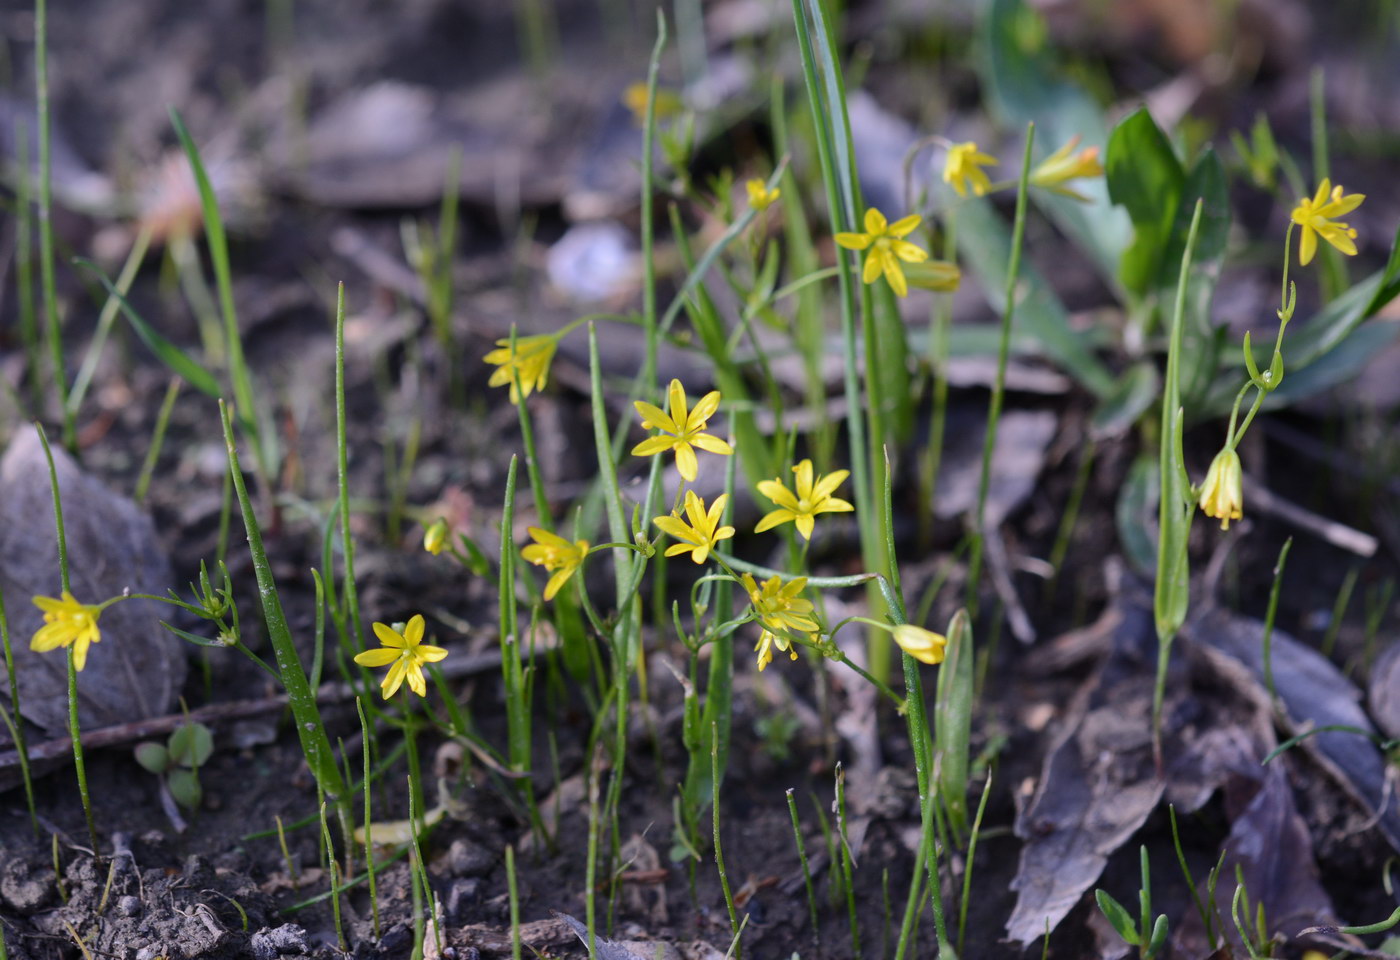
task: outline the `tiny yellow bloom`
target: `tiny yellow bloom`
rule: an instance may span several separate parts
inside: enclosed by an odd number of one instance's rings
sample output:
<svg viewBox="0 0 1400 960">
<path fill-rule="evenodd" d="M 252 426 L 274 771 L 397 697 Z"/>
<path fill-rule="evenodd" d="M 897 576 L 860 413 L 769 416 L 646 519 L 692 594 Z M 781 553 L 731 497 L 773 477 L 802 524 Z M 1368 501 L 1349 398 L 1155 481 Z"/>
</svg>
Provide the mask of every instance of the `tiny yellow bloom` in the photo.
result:
<svg viewBox="0 0 1400 960">
<path fill-rule="evenodd" d="M 585 560 L 590 544 L 585 540 L 579 540 L 573 543 L 549 531 L 536 527 L 529 527 L 528 532 L 536 542 L 521 549 L 521 557 L 532 564 L 543 566 L 554 573 L 547 583 L 544 593 L 544 599 L 549 602 Z"/>
<path fill-rule="evenodd" d="M 759 640 L 755 647 L 758 669 L 761 673 L 773 659 L 773 648 L 789 653 L 790 659 L 797 660 L 798 656 L 789 639 L 765 629 L 761 633 Z"/>
<path fill-rule="evenodd" d="M 424 550 L 433 555 L 440 555 L 447 545 L 449 530 L 446 520 L 439 518 L 428 527 L 425 532 L 423 542 Z"/>
<path fill-rule="evenodd" d="M 61 647 L 73 646 L 74 665 L 77 672 L 84 669 L 90 644 L 99 642 L 101 638 L 97 623 L 102 607 L 82 604 L 66 589 L 59 598 L 44 596 L 33 596 L 33 603 L 42 610 L 45 625 L 34 634 L 30 646 L 33 651 L 45 652 Z"/>
<path fill-rule="evenodd" d="M 815 476 L 810 459 L 805 459 L 793 468 L 796 475 L 795 492 L 791 491 L 778 479 L 762 481 L 757 485 L 760 492 L 779 507 L 763 517 L 754 530 L 760 533 L 792 520 L 804 538 L 810 540 L 816 516 L 821 513 L 854 511 L 853 504 L 831 495 L 849 475 L 848 470 L 838 470 L 825 476 Z"/>
<path fill-rule="evenodd" d="M 496 340 L 498 348 L 484 356 L 484 362 L 497 366 L 487 384 L 493 387 L 510 384 L 510 402 L 518 405 L 521 391 L 527 398 L 533 390 L 542 390 L 547 383 L 549 371 L 558 340 L 550 334 L 515 338 L 515 354 L 512 358 L 510 339 Z"/>
<path fill-rule="evenodd" d="M 388 700 L 395 694 L 406 678 L 411 690 L 420 696 L 426 696 L 426 683 L 422 667 L 426 663 L 439 662 L 448 655 L 444 648 L 421 643 L 425 630 L 425 618 L 420 614 L 413 616 L 401 632 L 383 623 L 372 623 L 373 630 L 383 647 L 358 653 L 353 660 L 358 664 L 368 667 L 391 666 L 381 684 L 383 699 Z"/>
<path fill-rule="evenodd" d="M 1358 252 L 1354 242 L 1358 232 L 1343 222 L 1333 222 L 1334 218 L 1347 214 L 1360 205 L 1366 196 L 1359 194 L 1345 195 L 1340 185 L 1333 187 L 1328 179 L 1323 179 L 1314 197 L 1301 199 L 1291 214 L 1292 222 L 1301 227 L 1299 255 L 1301 265 L 1307 265 L 1315 255 L 1318 235 L 1347 256 L 1354 256 Z"/>
<path fill-rule="evenodd" d="M 913 658 L 927 665 L 934 665 L 943 662 L 947 640 L 945 636 L 914 625 L 905 624 L 892 627 L 891 631 L 897 644 Z"/>
<path fill-rule="evenodd" d="M 1099 148 L 1089 147 L 1075 152 L 1081 138 L 1077 135 L 1031 170 L 1029 177 L 1031 183 L 1085 202 L 1089 198 L 1064 185 L 1070 180 L 1102 176 L 1105 170 L 1099 160 Z"/>
<path fill-rule="evenodd" d="M 1241 519 L 1243 502 L 1242 493 L 1242 469 L 1238 454 L 1232 448 L 1219 452 L 1210 466 L 1201 491 L 1199 505 L 1206 515 L 1221 520 L 1221 530 L 1228 529 L 1229 521 Z"/>
<path fill-rule="evenodd" d="M 813 610 L 812 602 L 800 597 L 807 584 L 807 578 L 796 578 L 784 584 L 779 576 L 773 576 L 758 585 L 752 575 L 745 573 L 741 579 L 750 601 L 762 624 L 769 631 L 793 630 L 805 633 L 815 633 L 820 629 L 818 624 L 810 615 Z"/>
<path fill-rule="evenodd" d="M 976 144 L 970 141 L 950 146 L 943 173 L 944 182 L 951 184 L 960 196 L 965 196 L 969 184 L 975 196 L 983 196 L 991 189 L 991 183 L 982 166 L 996 165 L 998 162 L 994 156 L 980 152 Z"/>
<path fill-rule="evenodd" d="M 919 263 L 928 259 L 928 252 L 903 238 L 919 227 L 921 215 L 909 215 L 891 224 L 877 208 L 866 209 L 864 217 L 865 233 L 840 232 L 834 235 L 835 242 L 845 249 L 867 251 L 862 278 L 867 285 L 884 275 L 895 293 L 902 297 L 907 295 L 909 287 L 899 261 Z"/>
<path fill-rule="evenodd" d="M 745 185 L 750 206 L 760 212 L 766 209 L 779 199 L 781 192 L 780 188 L 768 189 L 764 180 L 756 178 L 747 181 Z"/>
<path fill-rule="evenodd" d="M 632 454 L 638 456 L 651 456 L 674 449 L 677 468 L 686 481 L 693 482 L 698 474 L 698 463 L 693 447 L 720 455 L 732 455 L 733 449 L 728 443 L 704 432 L 709 418 L 715 414 L 721 398 L 720 391 L 712 391 L 704 396 L 688 411 L 684 388 L 678 379 L 673 379 L 668 388 L 670 414 L 654 405 L 640 401 L 635 403 L 635 408 L 642 418 L 642 428 L 647 429 L 659 429 L 663 433 L 643 441 L 633 448 Z"/>
<path fill-rule="evenodd" d="M 703 564 L 708 557 L 710 550 L 716 547 L 719 541 L 732 538 L 736 532 L 732 526 L 719 526 L 729 494 L 720 494 L 707 511 L 703 501 L 693 490 L 686 490 L 684 509 L 689 522 L 682 520 L 678 514 L 656 517 L 653 521 L 661 530 L 681 542 L 669 547 L 665 553 L 667 557 L 689 552 L 695 564 Z"/>
<path fill-rule="evenodd" d="M 623 93 L 622 102 L 632 114 L 638 126 L 645 126 L 648 97 L 648 86 L 646 82 L 638 81 L 628 86 Z M 656 93 L 655 117 L 658 122 L 663 121 L 681 112 L 682 104 L 681 98 L 675 91 L 662 87 L 658 87 Z"/>
</svg>

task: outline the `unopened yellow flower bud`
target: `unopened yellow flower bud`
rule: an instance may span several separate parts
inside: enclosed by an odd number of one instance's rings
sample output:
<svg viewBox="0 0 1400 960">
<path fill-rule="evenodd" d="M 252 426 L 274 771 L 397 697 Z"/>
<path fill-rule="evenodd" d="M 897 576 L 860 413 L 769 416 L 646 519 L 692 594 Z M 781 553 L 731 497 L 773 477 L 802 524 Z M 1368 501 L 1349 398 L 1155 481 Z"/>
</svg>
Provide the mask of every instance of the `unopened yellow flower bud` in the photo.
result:
<svg viewBox="0 0 1400 960">
<path fill-rule="evenodd" d="M 923 664 L 934 665 L 943 662 L 947 640 L 945 636 L 920 627 L 908 624 L 894 626 L 891 630 L 895 640 L 902 650 Z"/>
<path fill-rule="evenodd" d="M 1210 467 L 1201 490 L 1199 505 L 1206 515 L 1221 520 L 1221 530 L 1227 530 L 1230 520 L 1241 520 L 1243 503 L 1242 494 L 1242 469 L 1238 454 L 1232 449 L 1226 449 L 1218 453 Z"/>
<path fill-rule="evenodd" d="M 750 206 L 757 211 L 762 211 L 766 209 L 779 198 L 781 192 L 779 188 L 768 189 L 764 181 L 757 178 L 747 180 L 745 185 Z"/>
<path fill-rule="evenodd" d="M 423 546 L 426 551 L 434 555 L 438 555 L 446 548 L 449 530 L 445 520 L 440 518 L 427 528 L 424 535 Z"/>
</svg>

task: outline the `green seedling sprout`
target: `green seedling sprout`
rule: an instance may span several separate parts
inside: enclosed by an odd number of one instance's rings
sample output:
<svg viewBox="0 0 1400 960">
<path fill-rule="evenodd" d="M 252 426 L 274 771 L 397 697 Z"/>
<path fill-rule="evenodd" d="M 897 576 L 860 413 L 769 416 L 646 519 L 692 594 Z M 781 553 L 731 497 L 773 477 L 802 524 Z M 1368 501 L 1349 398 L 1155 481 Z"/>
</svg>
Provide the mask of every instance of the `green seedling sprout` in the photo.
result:
<svg viewBox="0 0 1400 960">
<path fill-rule="evenodd" d="M 196 810 L 202 801 L 203 793 L 198 774 L 199 768 L 207 762 L 213 751 L 212 733 L 205 725 L 195 722 L 188 722 L 175 730 L 164 744 L 154 741 L 145 741 L 135 747 L 135 758 L 142 767 L 160 779 L 163 789 L 167 789 L 175 801 L 188 810 Z"/>
<path fill-rule="evenodd" d="M 1152 920 L 1150 885 L 1150 870 L 1146 847 L 1142 846 L 1140 850 L 1141 876 L 1141 887 L 1139 893 L 1139 916 L 1136 918 L 1112 896 L 1102 889 L 1095 889 L 1095 899 L 1100 912 L 1125 942 L 1138 948 L 1138 954 L 1141 960 L 1150 960 L 1161 955 L 1167 939 L 1168 929 L 1167 917 L 1162 913 Z"/>
</svg>

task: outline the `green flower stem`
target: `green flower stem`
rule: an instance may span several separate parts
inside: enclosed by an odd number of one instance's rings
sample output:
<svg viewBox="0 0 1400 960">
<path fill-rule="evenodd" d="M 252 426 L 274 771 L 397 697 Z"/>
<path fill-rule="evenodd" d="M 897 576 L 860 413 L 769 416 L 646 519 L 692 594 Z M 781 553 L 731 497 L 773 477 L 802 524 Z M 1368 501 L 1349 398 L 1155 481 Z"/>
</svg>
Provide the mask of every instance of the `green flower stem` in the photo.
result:
<svg viewBox="0 0 1400 960">
<path fill-rule="evenodd" d="M 886 577 L 879 573 L 862 573 L 839 577 L 807 577 L 808 587 L 816 589 L 831 589 L 864 586 L 872 582 L 876 583 L 893 614 L 898 611 L 897 623 L 903 623 L 903 606 L 894 593 Z M 767 578 L 777 576 L 785 583 L 797 578 L 794 574 L 747 562 L 716 550 L 711 553 L 716 559 L 738 571 L 747 572 L 757 577 Z"/>
<path fill-rule="evenodd" d="M 33 832 L 36 838 L 40 834 L 29 764 L 26 739 L 24 733 L 17 679 L 14 663 L 8 621 L 5 608 L 3 592 L 0 590 L 0 643 L 2 643 L 8 681 L 13 720 L 9 721 L 9 713 L 0 714 L 6 718 L 18 754 L 23 784 Z"/>
<path fill-rule="evenodd" d="M 363 815 L 363 828 L 366 857 L 366 867 L 372 912 L 373 931 L 376 938 L 380 937 L 380 917 L 377 896 L 376 866 L 374 857 L 372 837 L 371 760 L 369 730 L 362 699 L 356 696 L 356 705 L 362 733 L 362 756 L 363 766 L 362 779 L 364 808 Z"/>
<path fill-rule="evenodd" d="M 153 433 L 152 439 L 142 466 L 132 498 L 141 505 L 144 501 L 162 449 L 170 418 L 184 381 L 176 375 L 171 380 L 159 411 Z"/>
<path fill-rule="evenodd" d="M 654 254 L 654 214 L 653 209 L 654 181 L 654 143 L 656 131 L 656 93 L 660 58 L 667 39 L 666 18 L 659 7 L 657 13 L 657 34 L 649 64 L 647 78 L 647 94 L 641 167 L 641 209 L 640 213 L 641 253 L 643 268 L 643 313 L 645 337 L 645 357 L 640 379 L 646 390 L 655 388 L 659 337 L 657 320 L 656 285 Z"/>
<path fill-rule="evenodd" d="M 67 399 L 68 415 L 76 417 L 90 384 L 112 325 L 121 307 L 119 296 L 109 296 L 103 306 L 91 341 Z M 116 289 L 123 297 L 127 294 L 144 260 L 151 237 L 151 228 L 144 224 L 139 230 L 116 282 Z"/>
<path fill-rule="evenodd" d="M 54 383 L 60 407 L 63 412 L 63 443 L 70 451 L 76 449 L 75 418 L 68 402 L 68 390 L 56 289 L 54 241 L 52 223 L 52 191 L 51 132 L 47 55 L 47 0 L 35 0 L 35 63 L 36 107 L 38 127 L 40 265 L 47 334 L 50 350 Z M 22 175 L 26 177 L 30 174 L 26 168 Z"/>
<path fill-rule="evenodd" d="M 1027 124 L 1022 169 L 1018 187 L 1005 295 L 1005 306 L 1001 321 L 996 373 L 989 401 L 987 423 L 985 431 L 969 567 L 969 578 L 966 603 L 970 616 L 975 620 L 977 614 L 986 530 L 986 506 L 990 488 L 992 461 L 1005 393 L 1006 370 L 1008 365 L 1011 333 L 1017 295 L 1026 221 L 1028 182 L 1036 126 L 1032 122 Z"/>
<path fill-rule="evenodd" d="M 718 729 L 712 726 L 711 735 L 712 824 L 715 860 L 727 909 L 733 935 L 735 939 L 734 954 L 736 960 L 742 960 L 742 945 L 739 941 L 741 927 L 738 920 L 735 903 L 728 879 L 723 856 L 721 841 L 719 738 Z"/>
<path fill-rule="evenodd" d="M 802 867 L 809 909 L 810 920 L 814 942 L 819 946 L 820 936 L 815 894 L 801 829 L 798 811 L 793 791 L 790 787 L 786 792 L 786 797 L 794 832 L 795 842 Z"/>
<path fill-rule="evenodd" d="M 1173 314 L 1161 413 L 1159 465 L 1160 476 L 1158 560 L 1154 593 L 1154 615 L 1159 642 L 1153 704 L 1153 727 L 1154 750 L 1159 766 L 1161 761 L 1161 721 L 1171 644 L 1186 615 L 1189 605 L 1189 561 L 1187 555 L 1187 539 L 1196 504 L 1190 493 L 1189 479 L 1185 472 L 1182 435 L 1184 415 L 1180 399 L 1180 373 L 1186 297 L 1192 259 L 1203 209 L 1203 200 L 1197 200 L 1182 259 Z"/>
<path fill-rule="evenodd" d="M 335 323 L 335 379 L 338 498 L 344 568 L 343 589 L 344 606 L 348 611 L 354 634 L 354 647 L 363 648 L 364 640 L 354 569 L 354 542 L 351 530 L 351 516 L 349 494 L 347 420 L 345 385 L 345 356 L 344 333 L 346 315 L 344 282 L 338 283 Z"/>
<path fill-rule="evenodd" d="M 315 698 L 301 664 L 280 600 L 261 532 L 240 467 L 230 414 L 226 404 L 220 400 L 220 413 L 230 470 L 243 518 L 269 638 L 275 651 L 279 677 L 287 693 L 301 746 L 310 768 L 324 791 L 338 801 L 345 797 L 345 787 L 328 740 Z"/>
<path fill-rule="evenodd" d="M 77 672 L 74 660 L 73 645 L 66 646 L 66 660 L 69 726 L 75 764 L 75 771 L 94 858 L 101 859 L 88 786 L 78 713 Z M 63 593 L 71 592 L 69 563 L 59 484 L 54 460 L 47 436 L 42 424 L 35 424 L 46 457 L 50 480 L 56 527 L 58 559 Z"/>
</svg>

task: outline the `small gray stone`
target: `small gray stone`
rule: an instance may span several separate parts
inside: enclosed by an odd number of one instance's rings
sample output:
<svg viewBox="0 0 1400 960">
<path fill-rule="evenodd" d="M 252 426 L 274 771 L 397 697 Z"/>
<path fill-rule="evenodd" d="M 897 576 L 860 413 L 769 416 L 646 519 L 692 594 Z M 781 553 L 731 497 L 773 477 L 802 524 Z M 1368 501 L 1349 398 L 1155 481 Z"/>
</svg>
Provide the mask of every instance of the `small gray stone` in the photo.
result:
<svg viewBox="0 0 1400 960">
<path fill-rule="evenodd" d="M 31 863 L 20 857 L 16 857 L 7 861 L 0 873 L 0 896 L 13 908 L 23 913 L 29 913 L 46 905 L 54 893 L 52 871 L 34 867 Z"/>
<path fill-rule="evenodd" d="M 465 924 L 468 920 L 468 912 L 482 903 L 482 882 L 480 878 L 459 878 L 452 881 L 447 893 L 445 908 L 447 920 L 455 924 Z"/>
<path fill-rule="evenodd" d="M 455 839 L 449 848 L 448 861 L 453 876 L 468 877 L 481 877 L 489 873 L 498 860 L 498 855 L 479 844 L 473 843 L 462 838 Z"/>
<path fill-rule="evenodd" d="M 288 954 L 303 955 L 309 952 L 306 930 L 298 925 L 289 923 L 275 928 L 267 928 L 254 933 L 250 939 L 250 949 L 256 960 L 276 960 L 280 957 Z"/>
<path fill-rule="evenodd" d="M 154 960 L 161 954 L 161 950 L 156 945 L 152 944 L 142 948 L 137 952 L 135 960 Z"/>
<path fill-rule="evenodd" d="M 117 902 L 117 911 L 120 915 L 130 917 L 139 915 L 142 911 L 142 904 L 139 898 L 135 896 L 127 895 L 119 898 Z"/>
</svg>

